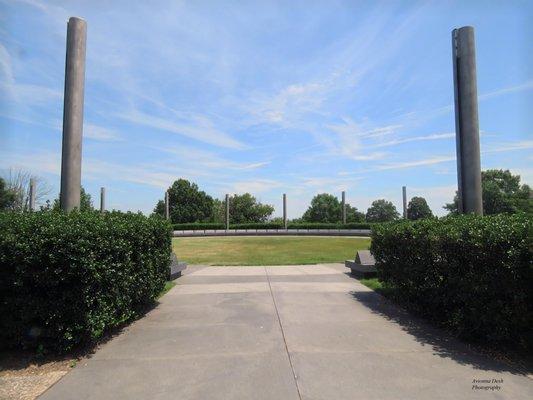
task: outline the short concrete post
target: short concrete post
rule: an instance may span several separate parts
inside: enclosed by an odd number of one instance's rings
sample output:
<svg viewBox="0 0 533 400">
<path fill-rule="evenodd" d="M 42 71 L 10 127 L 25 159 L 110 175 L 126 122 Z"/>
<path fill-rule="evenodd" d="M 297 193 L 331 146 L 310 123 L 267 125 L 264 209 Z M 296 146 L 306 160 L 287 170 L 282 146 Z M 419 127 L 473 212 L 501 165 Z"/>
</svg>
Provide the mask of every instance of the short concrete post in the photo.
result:
<svg viewBox="0 0 533 400">
<path fill-rule="evenodd" d="M 475 48 L 474 31 L 473 27 L 466 26 L 452 31 L 452 44 L 454 76 L 455 111 L 456 139 L 459 209 L 459 213 L 474 213 L 479 215 L 483 214 L 480 156 L 477 85 Z"/>
<path fill-rule="evenodd" d="M 229 206 L 229 194 L 226 194 L 225 197 L 225 229 L 228 230 L 229 230 L 230 215 Z"/>
<path fill-rule="evenodd" d="M 80 207 L 81 173 L 83 117 L 85 66 L 86 40 L 86 21 L 76 17 L 71 17 L 68 22 L 67 31 L 64 101 L 62 153 L 60 198 L 60 209 L 70 211 Z"/>
<path fill-rule="evenodd" d="M 167 190 L 165 193 L 165 219 L 170 219 L 169 210 L 169 193 Z"/>
<path fill-rule="evenodd" d="M 345 191 L 342 191 L 342 224 L 346 224 L 346 206 Z"/>
<path fill-rule="evenodd" d="M 287 230 L 287 198 L 285 192 L 283 195 L 283 225 L 285 230 Z"/>
<path fill-rule="evenodd" d="M 34 211 L 35 209 L 36 189 L 36 183 L 34 178 L 32 178 L 30 179 L 29 190 L 29 209 L 30 211 Z"/>
<path fill-rule="evenodd" d="M 403 205 L 403 218 L 406 219 L 408 218 L 407 211 L 407 199 L 406 186 L 404 186 L 402 187 Z"/>
<path fill-rule="evenodd" d="M 105 188 L 103 187 L 101 187 L 100 196 L 100 212 L 103 213 L 105 212 Z"/>
</svg>

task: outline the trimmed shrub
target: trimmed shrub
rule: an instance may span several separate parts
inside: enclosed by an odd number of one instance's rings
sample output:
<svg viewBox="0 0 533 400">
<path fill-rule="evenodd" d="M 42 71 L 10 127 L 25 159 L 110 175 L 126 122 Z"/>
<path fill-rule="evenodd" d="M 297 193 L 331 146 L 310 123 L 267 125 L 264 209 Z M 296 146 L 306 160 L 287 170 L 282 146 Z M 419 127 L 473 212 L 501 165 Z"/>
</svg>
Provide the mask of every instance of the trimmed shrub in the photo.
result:
<svg viewBox="0 0 533 400">
<path fill-rule="evenodd" d="M 176 230 L 216 230 L 225 229 L 225 224 L 223 223 L 182 223 L 178 224 L 173 224 L 173 229 Z"/>
<path fill-rule="evenodd" d="M 349 223 L 345 224 L 339 223 L 313 223 L 300 222 L 296 223 L 288 223 L 288 229 L 370 229 L 375 224 L 367 223 Z"/>
<path fill-rule="evenodd" d="M 335 223 L 288 223 L 288 229 L 371 229 L 372 223 L 349 223 L 345 224 Z M 186 224 L 173 224 L 173 230 L 218 230 L 225 229 L 225 223 L 188 223 Z M 230 224 L 230 229 L 283 229 L 283 223 L 268 222 L 264 223 L 252 223 Z"/>
<path fill-rule="evenodd" d="M 48 211 L 29 213 L 0 213 L 0 341 L 10 347 L 40 348 L 49 351 L 64 352 L 79 344 L 94 342 L 108 329 L 119 325 L 137 316 L 149 302 L 155 299 L 163 288 L 169 274 L 171 244 L 170 225 L 159 217 L 146 217 L 141 214 L 110 212 L 102 214 L 95 212 L 77 212 L 65 213 Z"/>
<path fill-rule="evenodd" d="M 230 229 L 283 229 L 283 223 L 276 223 L 269 222 L 265 223 L 248 223 L 234 224 L 230 224 Z"/>
<path fill-rule="evenodd" d="M 488 217 L 463 216 L 440 219 L 431 219 L 412 222 L 405 221 L 379 225 L 373 228 L 371 250 L 376 259 L 377 274 L 387 288 L 393 289 L 394 298 L 409 308 L 456 333 L 460 337 L 470 340 L 497 343 L 516 341 L 526 342 L 532 326 L 533 283 L 531 242 L 533 223 L 531 216 L 521 215 L 497 215 Z"/>
</svg>

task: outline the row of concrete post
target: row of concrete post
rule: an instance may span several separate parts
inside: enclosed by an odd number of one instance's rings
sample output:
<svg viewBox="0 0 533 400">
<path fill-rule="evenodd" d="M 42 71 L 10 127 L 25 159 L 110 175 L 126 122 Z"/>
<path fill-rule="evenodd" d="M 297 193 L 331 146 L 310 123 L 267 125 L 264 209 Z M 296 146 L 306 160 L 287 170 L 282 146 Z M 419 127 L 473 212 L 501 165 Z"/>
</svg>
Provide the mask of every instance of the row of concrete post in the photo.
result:
<svg viewBox="0 0 533 400">
<path fill-rule="evenodd" d="M 468 26 L 452 30 L 452 42 L 455 112 L 459 212 L 482 214 L 482 201 L 477 88 L 474 30 Z M 85 67 L 86 41 L 87 26 L 85 21 L 76 17 L 70 17 L 67 28 L 65 76 L 62 157 L 60 203 L 61 209 L 69 211 L 80 206 L 81 168 Z M 342 204 L 342 222 L 346 223 L 345 195 L 343 191 Z M 226 227 L 229 226 L 228 196 L 226 196 Z M 168 218 L 168 198 L 165 213 Z M 284 209 L 287 200 L 284 196 Z M 404 218 L 406 213 L 404 199 Z M 284 211 L 284 222 L 287 215 Z"/>
</svg>

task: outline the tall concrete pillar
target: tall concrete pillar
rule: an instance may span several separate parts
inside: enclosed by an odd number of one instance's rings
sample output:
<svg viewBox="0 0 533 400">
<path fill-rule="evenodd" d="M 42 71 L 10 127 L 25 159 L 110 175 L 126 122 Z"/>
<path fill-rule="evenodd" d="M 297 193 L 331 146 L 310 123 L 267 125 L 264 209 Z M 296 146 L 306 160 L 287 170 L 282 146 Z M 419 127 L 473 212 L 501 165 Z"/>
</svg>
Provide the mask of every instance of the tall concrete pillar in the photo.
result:
<svg viewBox="0 0 533 400">
<path fill-rule="evenodd" d="M 36 189 L 36 183 L 34 178 L 32 178 L 30 179 L 29 190 L 29 209 L 30 211 L 34 211 L 35 209 Z"/>
<path fill-rule="evenodd" d="M 403 206 L 403 218 L 406 219 L 407 219 L 407 199 L 406 186 L 403 186 L 402 188 Z"/>
<path fill-rule="evenodd" d="M 62 210 L 69 211 L 80 207 L 81 171 L 84 92 L 85 66 L 86 40 L 86 21 L 76 17 L 71 17 L 68 22 L 67 29 L 66 57 L 65 74 L 64 103 L 63 126 L 62 153 L 60 198 L 60 206 Z"/>
<path fill-rule="evenodd" d="M 228 230 L 229 230 L 230 215 L 229 206 L 229 194 L 226 194 L 225 197 L 225 229 Z"/>
<path fill-rule="evenodd" d="M 346 206 L 345 191 L 342 191 L 342 223 L 345 224 L 346 224 Z"/>
<path fill-rule="evenodd" d="M 287 227 L 287 200 L 285 192 L 283 195 L 283 220 L 284 228 L 286 231 Z"/>
<path fill-rule="evenodd" d="M 103 213 L 105 212 L 105 188 L 103 187 L 101 187 L 100 196 L 100 212 Z"/>
<path fill-rule="evenodd" d="M 167 220 L 170 219 L 169 210 L 169 193 L 167 190 L 165 193 L 165 217 Z"/>
<path fill-rule="evenodd" d="M 479 130 L 475 47 L 474 32 L 473 27 L 467 26 L 452 31 L 452 43 L 454 78 L 455 110 L 457 169 L 458 179 L 459 213 L 473 213 L 483 215 L 481 178 Z"/>
</svg>

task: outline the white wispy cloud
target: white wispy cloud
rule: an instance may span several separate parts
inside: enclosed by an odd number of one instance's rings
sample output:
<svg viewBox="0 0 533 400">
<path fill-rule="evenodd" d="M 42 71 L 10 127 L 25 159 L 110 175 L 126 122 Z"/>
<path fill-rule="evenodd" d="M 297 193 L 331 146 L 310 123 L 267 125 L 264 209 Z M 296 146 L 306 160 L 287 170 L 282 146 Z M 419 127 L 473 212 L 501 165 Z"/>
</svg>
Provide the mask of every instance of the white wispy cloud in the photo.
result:
<svg viewBox="0 0 533 400">
<path fill-rule="evenodd" d="M 134 110 L 129 112 L 118 113 L 117 116 L 131 123 L 147 126 L 156 129 L 174 133 L 196 140 L 216 146 L 235 149 L 245 149 L 247 146 L 243 143 L 233 138 L 226 133 L 216 128 L 212 122 L 207 118 L 199 115 L 188 121 L 177 121 L 153 116 L 143 112 Z"/>
<path fill-rule="evenodd" d="M 326 92 L 329 88 L 322 83 L 310 82 L 303 84 L 291 84 L 283 88 L 276 94 L 272 96 L 259 95 L 251 100 L 251 104 L 246 106 L 248 109 L 257 119 L 256 123 L 264 122 L 286 126 L 290 125 L 296 120 L 303 117 L 305 114 L 316 111 L 322 104 Z"/>
<path fill-rule="evenodd" d="M 254 194 L 267 192 L 274 189 L 282 187 L 283 185 L 282 183 L 276 180 L 268 179 L 255 179 L 257 180 L 238 181 L 230 184 L 226 184 L 228 193 L 235 193 L 239 194 L 246 193 L 250 193 Z"/>
<path fill-rule="evenodd" d="M 112 129 L 97 125 L 93 124 L 84 124 L 83 135 L 87 138 L 100 141 L 122 141 L 123 139 L 121 135 L 117 132 Z"/>
<path fill-rule="evenodd" d="M 399 162 L 379 165 L 371 170 L 379 170 L 377 171 L 396 169 L 401 169 L 417 167 L 438 164 L 451 161 L 455 161 L 455 156 L 452 157 L 448 156 L 436 156 L 414 161 Z"/>
<path fill-rule="evenodd" d="M 422 136 L 409 137 L 400 139 L 396 139 L 389 141 L 367 146 L 368 148 L 377 147 L 386 147 L 405 143 L 421 141 L 441 140 L 444 139 L 455 138 L 455 133 L 444 133 L 442 134 L 434 134 Z"/>
<path fill-rule="evenodd" d="M 175 180 L 180 177 L 187 179 L 196 180 L 201 177 L 209 174 L 194 168 L 187 168 L 182 166 L 168 165 L 159 162 L 134 164 L 134 165 L 108 161 L 87 157 L 82 160 L 82 180 L 87 179 L 101 181 L 130 182 L 160 188 L 166 188 Z M 0 168 L 18 168 L 31 171 L 39 176 L 44 173 L 54 175 L 59 177 L 61 169 L 61 154 L 56 152 L 37 151 L 32 153 L 6 153 L 1 156 Z"/>
<path fill-rule="evenodd" d="M 0 92 L 11 102 L 15 102 L 24 106 L 45 104 L 51 101 L 57 101 L 62 98 L 62 92 L 51 88 L 40 85 L 18 82 L 13 71 L 11 56 L 5 46 L 0 43 Z"/>
<path fill-rule="evenodd" d="M 162 147 L 158 146 L 153 147 L 154 149 L 178 156 L 179 160 L 192 165 L 206 169 L 222 170 L 226 169 L 243 171 L 250 170 L 254 170 L 269 165 L 270 161 L 265 161 L 250 163 L 232 161 L 218 155 L 214 152 L 201 149 L 190 146 L 181 145 L 181 146 Z"/>
<path fill-rule="evenodd" d="M 485 100 L 502 96 L 507 94 L 530 90 L 533 90 L 533 80 L 529 80 L 521 84 L 507 87 L 503 88 L 490 92 L 482 94 L 478 96 L 478 100 L 482 101 Z"/>
<path fill-rule="evenodd" d="M 410 121 L 410 123 L 417 123 L 426 122 L 434 118 L 454 112 L 454 103 L 427 110 L 414 110 L 398 116 L 397 119 L 405 119 Z M 505 87 L 486 93 L 478 94 L 478 101 L 484 101 L 490 99 L 496 98 L 510 94 L 531 90 L 533 89 L 533 80 L 528 80 L 520 84 Z"/>
<path fill-rule="evenodd" d="M 482 150 L 482 153 L 486 154 L 487 153 L 496 153 L 512 151 L 523 150 L 527 150 L 533 148 L 533 140 L 525 140 L 523 141 L 512 142 L 496 143 L 491 145 L 485 149 Z"/>
</svg>

